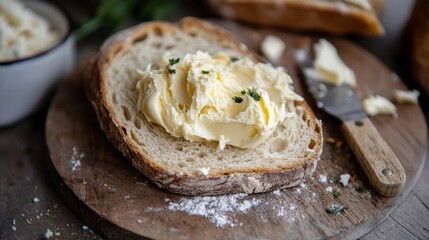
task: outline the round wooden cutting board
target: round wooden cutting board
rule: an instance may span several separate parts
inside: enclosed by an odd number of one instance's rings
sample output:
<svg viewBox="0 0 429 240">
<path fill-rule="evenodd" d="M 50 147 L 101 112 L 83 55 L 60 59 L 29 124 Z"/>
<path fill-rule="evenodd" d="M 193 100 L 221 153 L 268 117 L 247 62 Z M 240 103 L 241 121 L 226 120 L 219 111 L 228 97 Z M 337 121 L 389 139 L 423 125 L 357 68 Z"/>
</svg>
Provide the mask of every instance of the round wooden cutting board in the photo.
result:
<svg viewBox="0 0 429 240">
<path fill-rule="evenodd" d="M 399 117 L 379 116 L 371 118 L 378 130 L 399 158 L 405 169 L 407 180 L 403 192 L 395 198 L 382 198 L 374 192 L 342 136 L 339 122 L 318 109 L 303 88 L 294 60 L 297 49 L 309 44 L 313 39 L 271 30 L 254 29 L 222 23 L 228 29 L 251 49 L 257 51 L 264 36 L 268 34 L 279 36 L 285 41 L 287 47 L 279 65 L 284 66 L 295 81 L 296 88 L 307 100 L 315 111 L 318 118 L 322 119 L 325 139 L 323 155 L 312 178 L 295 188 L 261 194 L 206 197 L 191 197 L 170 193 L 160 189 L 136 170 L 108 141 L 99 127 L 96 117 L 81 88 L 82 81 L 86 81 L 80 68 L 60 87 L 50 109 L 46 125 L 46 138 L 53 167 L 52 171 L 61 193 L 67 202 L 88 225 L 109 238 L 126 239 L 144 237 L 163 239 L 314 239 L 331 237 L 340 238 L 358 238 L 378 225 L 409 193 L 419 178 L 425 158 L 427 143 L 427 127 L 420 107 L 415 105 L 397 105 Z M 338 39 L 329 39 L 337 48 L 344 61 L 355 71 L 358 81 L 358 93 L 361 98 L 376 94 L 392 99 L 394 89 L 406 89 L 398 77 L 373 56 L 350 42 Z M 350 184 L 346 187 L 332 181 L 337 174 L 351 174 Z M 326 208 L 336 205 L 347 206 L 347 211 L 339 214 L 328 214 Z M 339 197 L 335 198 L 329 188 L 340 193 Z"/>
</svg>

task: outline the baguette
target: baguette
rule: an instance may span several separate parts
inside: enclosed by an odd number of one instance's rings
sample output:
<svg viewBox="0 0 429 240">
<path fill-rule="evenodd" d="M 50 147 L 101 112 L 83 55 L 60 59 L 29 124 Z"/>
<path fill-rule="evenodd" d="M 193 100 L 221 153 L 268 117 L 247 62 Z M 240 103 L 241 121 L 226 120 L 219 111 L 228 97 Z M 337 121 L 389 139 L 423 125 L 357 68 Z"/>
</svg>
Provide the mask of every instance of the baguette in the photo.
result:
<svg viewBox="0 0 429 240">
<path fill-rule="evenodd" d="M 258 193 L 295 186 L 303 181 L 313 173 L 321 154 L 323 140 L 321 124 L 304 101 L 290 104 L 288 111 L 297 113 L 292 118 L 288 118 L 278 126 L 273 134 L 268 140 L 254 149 L 243 149 L 228 145 L 222 151 L 218 151 L 216 142 L 193 142 L 171 136 L 164 128 L 147 121 L 143 114 L 137 111 L 138 94 L 135 88 L 137 80 L 136 69 L 144 69 L 149 63 L 156 64 L 166 50 L 180 56 L 200 50 L 214 53 L 221 51 L 231 55 L 240 57 L 247 56 L 257 61 L 258 57 L 252 53 L 242 44 L 233 39 L 228 33 L 210 24 L 194 18 L 184 18 L 178 25 L 162 22 L 154 22 L 142 24 L 114 35 L 103 44 L 98 54 L 91 61 L 86 73 L 85 91 L 88 99 L 95 111 L 100 125 L 106 136 L 119 151 L 140 171 L 161 188 L 177 193 L 188 195 L 214 195 L 240 193 Z"/>
<path fill-rule="evenodd" d="M 240 20 L 246 22 L 263 26 L 271 26 L 284 27 L 296 30 L 305 30 L 325 32 L 338 35 L 349 34 L 359 34 L 373 36 L 384 35 L 384 29 L 379 21 L 376 14 L 380 12 L 383 6 L 384 0 L 371 0 L 369 5 L 360 6 L 356 0 L 264 0 L 207 0 L 209 7 L 216 13 L 221 16 L 229 19 Z"/>
</svg>

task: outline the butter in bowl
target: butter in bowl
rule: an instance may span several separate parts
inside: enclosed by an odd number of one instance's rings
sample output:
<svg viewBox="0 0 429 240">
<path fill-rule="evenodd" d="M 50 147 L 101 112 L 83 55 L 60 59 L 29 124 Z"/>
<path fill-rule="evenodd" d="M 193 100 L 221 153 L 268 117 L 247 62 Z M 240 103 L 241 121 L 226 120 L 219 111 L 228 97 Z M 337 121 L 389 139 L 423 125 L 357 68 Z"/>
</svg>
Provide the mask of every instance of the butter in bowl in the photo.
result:
<svg viewBox="0 0 429 240">
<path fill-rule="evenodd" d="M 42 1 L 30 1 L 0 0 L 0 122 L 0 126 L 6 126 L 22 119 L 36 110 L 59 80 L 63 79 L 70 71 L 74 65 L 75 53 L 75 43 L 71 31 L 71 22 L 65 13 L 59 8 L 49 3 Z"/>
</svg>

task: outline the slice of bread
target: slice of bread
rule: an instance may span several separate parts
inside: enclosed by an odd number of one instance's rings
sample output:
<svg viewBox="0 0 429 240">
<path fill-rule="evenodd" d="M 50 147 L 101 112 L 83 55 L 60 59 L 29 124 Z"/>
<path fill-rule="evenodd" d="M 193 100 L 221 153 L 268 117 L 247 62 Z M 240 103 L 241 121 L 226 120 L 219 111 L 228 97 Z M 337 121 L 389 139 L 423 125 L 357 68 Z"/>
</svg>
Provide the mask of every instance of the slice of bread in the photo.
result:
<svg viewBox="0 0 429 240">
<path fill-rule="evenodd" d="M 236 57 L 249 56 L 256 61 L 258 57 L 252 53 L 242 44 L 233 39 L 228 33 L 208 23 L 192 18 L 185 18 L 178 25 L 162 22 L 145 23 L 118 33 L 105 42 L 87 70 L 86 74 L 90 80 L 85 83 L 86 94 L 96 112 L 101 128 L 112 143 L 137 168 L 161 188 L 177 193 L 189 195 L 213 195 L 239 193 L 253 193 L 270 191 L 295 186 L 310 176 L 314 171 L 321 154 L 323 141 L 321 124 L 305 102 L 290 102 L 287 106 L 289 112 L 295 112 L 294 117 L 286 119 L 276 130 L 269 140 L 254 149 L 242 149 L 227 145 L 224 150 L 219 151 L 217 142 L 190 142 L 184 139 L 173 137 L 161 127 L 147 121 L 143 114 L 137 111 L 138 92 L 135 88 L 138 78 L 136 69 L 145 69 L 150 62 L 155 69 L 164 52 L 169 51 L 175 56 L 182 57 L 187 53 L 193 53 L 199 50 L 214 53 L 221 51 Z"/>
<path fill-rule="evenodd" d="M 225 18 L 239 20 L 246 22 L 263 26 L 270 26 L 285 27 L 297 30 L 305 30 L 318 31 L 341 35 L 344 34 L 358 34 L 374 36 L 384 35 L 384 29 L 377 17 L 383 6 L 384 0 L 370 0 L 368 5 L 359 6 L 359 0 L 206 0 L 212 11 Z"/>
</svg>

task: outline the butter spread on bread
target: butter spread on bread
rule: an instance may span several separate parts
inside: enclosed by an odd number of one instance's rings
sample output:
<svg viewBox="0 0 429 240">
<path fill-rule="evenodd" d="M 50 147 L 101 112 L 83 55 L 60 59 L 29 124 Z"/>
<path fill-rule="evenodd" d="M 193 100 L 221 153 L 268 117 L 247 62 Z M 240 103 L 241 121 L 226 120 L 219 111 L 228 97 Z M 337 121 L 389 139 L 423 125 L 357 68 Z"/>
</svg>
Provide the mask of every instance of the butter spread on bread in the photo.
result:
<svg viewBox="0 0 429 240">
<path fill-rule="evenodd" d="M 314 66 L 305 70 L 305 74 L 314 79 L 322 81 L 337 86 L 344 84 L 352 86 L 356 86 L 356 81 L 354 72 L 343 62 L 338 53 L 335 47 L 325 39 L 321 39 L 314 47 L 315 55 Z"/>
<path fill-rule="evenodd" d="M 222 152 L 218 150 L 219 143 L 214 141 L 189 141 L 183 138 L 174 137 L 161 126 L 149 121 L 139 109 L 139 91 L 135 88 L 143 77 L 135 69 L 145 70 L 150 65 L 150 69 L 159 69 L 168 65 L 168 74 L 181 74 L 178 67 L 187 54 L 193 55 L 200 51 L 207 52 L 211 57 L 220 52 L 236 57 L 229 60 L 240 62 L 249 57 L 256 66 L 259 58 L 229 34 L 220 28 L 206 22 L 193 18 L 185 18 L 177 24 L 162 22 L 144 23 L 118 33 L 107 40 L 88 66 L 84 83 L 86 94 L 95 111 L 101 128 L 110 141 L 132 164 L 136 168 L 161 188 L 177 193 L 191 195 L 214 195 L 240 193 L 254 193 L 271 191 L 295 186 L 309 178 L 314 171 L 320 158 L 323 145 L 323 132 L 321 124 L 305 101 L 285 101 L 285 107 L 290 115 L 278 124 L 271 136 L 254 148 L 241 148 L 227 144 Z M 204 67 L 195 71 L 200 75 L 212 74 L 213 69 Z M 276 69 L 270 69 L 270 74 L 277 75 Z M 282 98 L 269 95 L 270 99 Z M 234 101 L 228 97 L 224 101 Z M 238 96 L 244 98 L 239 91 Z M 263 93 L 257 90 L 258 95 Z"/>
<path fill-rule="evenodd" d="M 281 67 L 275 68 L 270 64 L 256 63 L 247 57 L 242 58 L 232 61 L 231 57 L 221 52 L 212 55 L 199 51 L 194 54 L 187 54 L 182 58 L 172 58 L 160 68 L 154 70 L 149 63 L 145 71 L 139 71 L 141 78 L 137 85 L 139 93 L 138 109 L 144 114 L 148 121 L 161 125 L 167 132 L 176 137 L 182 137 L 190 141 L 217 141 L 221 150 L 228 144 L 243 148 L 254 148 L 270 137 L 280 122 L 296 113 L 286 111 L 286 102 L 300 101 L 304 100 L 291 89 L 292 80 Z"/>
</svg>

